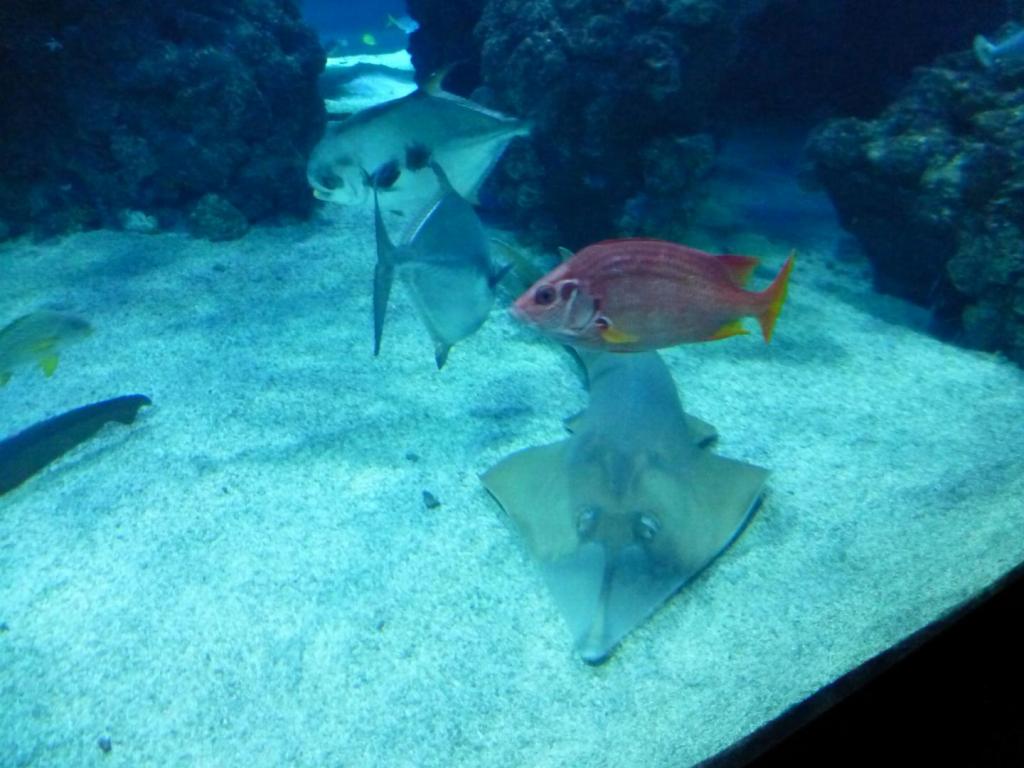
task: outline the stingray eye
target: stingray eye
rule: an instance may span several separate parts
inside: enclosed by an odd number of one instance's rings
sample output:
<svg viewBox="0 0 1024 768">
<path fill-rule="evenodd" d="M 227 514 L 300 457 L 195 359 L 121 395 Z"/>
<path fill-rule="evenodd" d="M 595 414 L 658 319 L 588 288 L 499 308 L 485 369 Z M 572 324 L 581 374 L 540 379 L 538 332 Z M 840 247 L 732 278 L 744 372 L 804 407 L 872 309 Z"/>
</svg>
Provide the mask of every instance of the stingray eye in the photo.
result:
<svg viewBox="0 0 1024 768">
<path fill-rule="evenodd" d="M 578 289 L 578 283 L 574 280 L 567 280 L 562 283 L 559 292 L 560 297 L 562 301 L 569 301 Z"/>
<path fill-rule="evenodd" d="M 652 541 L 657 535 L 661 528 L 660 521 L 654 516 L 648 513 L 640 513 L 634 524 L 634 534 L 636 538 L 645 541 Z"/>
<path fill-rule="evenodd" d="M 586 538 L 592 535 L 597 524 L 600 513 L 599 508 L 594 506 L 587 506 L 582 509 L 577 518 L 576 525 L 578 535 L 582 538 Z"/>
<path fill-rule="evenodd" d="M 556 292 L 553 286 L 546 284 L 537 288 L 534 294 L 534 299 L 535 303 L 541 306 L 546 306 L 552 304 L 556 297 Z"/>
</svg>

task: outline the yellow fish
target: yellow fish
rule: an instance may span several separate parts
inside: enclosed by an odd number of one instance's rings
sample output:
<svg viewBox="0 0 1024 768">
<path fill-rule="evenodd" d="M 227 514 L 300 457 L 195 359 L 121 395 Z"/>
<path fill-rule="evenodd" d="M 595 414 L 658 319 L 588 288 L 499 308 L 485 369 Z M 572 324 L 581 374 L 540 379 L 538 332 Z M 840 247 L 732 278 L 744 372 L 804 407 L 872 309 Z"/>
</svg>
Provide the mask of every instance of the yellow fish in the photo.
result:
<svg viewBox="0 0 1024 768">
<path fill-rule="evenodd" d="M 47 310 L 43 310 L 19 317 L 0 330 L 0 386 L 4 386 L 9 380 L 15 368 L 22 365 L 38 364 L 46 377 L 51 376 L 57 367 L 59 348 L 82 340 L 92 332 L 91 326 L 83 319 L 70 314 Z"/>
<path fill-rule="evenodd" d="M 372 47 L 376 45 L 377 41 L 374 35 L 368 32 L 361 35 L 361 42 L 368 47 Z"/>
</svg>

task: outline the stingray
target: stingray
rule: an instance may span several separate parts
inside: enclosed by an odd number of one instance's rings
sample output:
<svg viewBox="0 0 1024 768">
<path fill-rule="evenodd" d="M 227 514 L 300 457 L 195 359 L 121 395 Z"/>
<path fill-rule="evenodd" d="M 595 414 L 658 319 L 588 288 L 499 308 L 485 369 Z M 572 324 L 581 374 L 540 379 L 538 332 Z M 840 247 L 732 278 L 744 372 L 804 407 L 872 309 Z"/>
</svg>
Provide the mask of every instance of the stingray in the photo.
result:
<svg viewBox="0 0 1024 768">
<path fill-rule="evenodd" d="M 541 567 L 548 587 L 567 623 L 582 659 L 595 665 L 607 659 L 618 643 L 735 541 L 757 507 L 768 472 L 760 467 L 714 454 L 709 447 L 716 435 L 713 427 L 684 414 L 671 374 L 657 353 L 621 354 L 583 352 L 591 390 L 588 408 L 569 423 L 573 434 L 558 443 L 522 450 L 507 457 L 483 474 L 483 483 L 507 513 Z"/>
</svg>

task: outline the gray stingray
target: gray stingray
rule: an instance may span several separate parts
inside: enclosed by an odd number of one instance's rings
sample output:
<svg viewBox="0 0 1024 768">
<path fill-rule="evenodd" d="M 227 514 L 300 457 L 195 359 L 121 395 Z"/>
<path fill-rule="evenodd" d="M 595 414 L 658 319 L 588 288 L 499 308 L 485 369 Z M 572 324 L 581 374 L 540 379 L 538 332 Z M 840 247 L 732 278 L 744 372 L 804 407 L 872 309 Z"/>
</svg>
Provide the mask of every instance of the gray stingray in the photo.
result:
<svg viewBox="0 0 1024 768">
<path fill-rule="evenodd" d="M 399 271 L 410 292 L 414 304 L 434 343 L 436 365 L 443 368 L 451 346 L 475 332 L 487 317 L 493 304 L 496 286 L 509 268 L 495 268 L 490 258 L 488 238 L 472 206 L 453 189 L 443 169 L 436 163 L 430 163 L 435 182 L 434 200 L 410 224 L 399 245 L 393 244 L 386 230 L 375 189 L 375 224 L 377 256 L 374 278 L 373 308 L 374 324 L 374 355 L 379 354 L 387 305 L 395 271 Z"/>
<path fill-rule="evenodd" d="M 529 124 L 441 90 L 439 76 L 423 87 L 403 97 L 365 109 L 342 121 L 329 123 L 321 140 L 314 149 L 307 166 L 308 181 L 319 199 L 350 205 L 368 202 L 371 190 L 363 170 L 372 171 L 389 163 L 396 163 L 402 171 L 397 182 L 382 192 L 389 208 L 413 209 L 430 196 L 435 181 L 423 159 L 429 158 L 442 165 L 458 194 L 475 203 L 478 190 L 511 139 L 529 133 Z"/>
<path fill-rule="evenodd" d="M 768 470 L 713 454 L 708 446 L 715 436 L 713 428 L 684 414 L 671 374 L 657 353 L 621 354 L 584 352 L 591 392 L 587 410 L 571 422 L 572 436 L 557 443 L 526 449 L 508 456 L 485 473 L 482 482 L 513 520 L 542 569 L 547 585 L 568 624 L 580 655 L 591 664 L 605 660 L 620 640 L 727 548 L 740 532 L 758 504 Z"/>
</svg>

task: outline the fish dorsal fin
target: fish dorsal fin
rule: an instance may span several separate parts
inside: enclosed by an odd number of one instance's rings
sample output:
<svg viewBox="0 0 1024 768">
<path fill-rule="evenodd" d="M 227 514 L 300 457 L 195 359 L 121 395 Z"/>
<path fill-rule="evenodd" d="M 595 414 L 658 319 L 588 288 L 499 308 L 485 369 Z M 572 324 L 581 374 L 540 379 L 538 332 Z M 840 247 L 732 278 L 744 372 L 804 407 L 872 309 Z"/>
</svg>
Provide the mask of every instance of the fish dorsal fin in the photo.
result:
<svg viewBox="0 0 1024 768">
<path fill-rule="evenodd" d="M 431 96 L 447 95 L 442 86 L 443 82 L 454 68 L 461 62 L 456 61 L 446 64 L 431 74 L 421 87 L 424 92 Z"/>
<path fill-rule="evenodd" d="M 572 258 L 574 254 L 570 249 L 560 246 L 559 246 L 557 250 L 560 258 L 562 261 L 566 261 Z"/>
<path fill-rule="evenodd" d="M 725 266 L 729 273 L 730 278 L 738 287 L 742 287 L 746 286 L 759 263 L 759 259 L 749 256 L 729 254 L 718 255 L 719 262 Z"/>
<path fill-rule="evenodd" d="M 490 242 L 500 248 L 508 258 L 508 265 L 499 269 L 500 277 L 494 281 L 493 285 L 497 285 L 510 269 L 514 269 L 518 278 L 528 286 L 533 284 L 545 274 L 533 264 L 516 248 L 499 238 L 491 237 Z"/>
</svg>

